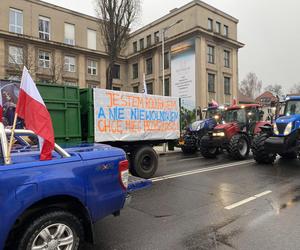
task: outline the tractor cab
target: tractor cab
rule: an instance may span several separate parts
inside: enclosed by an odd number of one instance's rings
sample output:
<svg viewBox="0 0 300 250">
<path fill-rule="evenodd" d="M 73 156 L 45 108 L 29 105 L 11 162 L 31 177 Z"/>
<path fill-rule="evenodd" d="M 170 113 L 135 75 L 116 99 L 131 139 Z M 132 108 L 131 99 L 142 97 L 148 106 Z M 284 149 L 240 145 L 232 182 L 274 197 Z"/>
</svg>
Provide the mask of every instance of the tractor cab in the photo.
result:
<svg viewBox="0 0 300 250">
<path fill-rule="evenodd" d="M 284 113 L 277 118 L 274 123 L 272 127 L 262 127 L 262 133 L 258 136 L 257 136 L 253 142 L 253 151 L 254 159 L 259 163 L 273 163 L 275 160 L 277 155 L 279 155 L 284 159 L 295 159 L 299 155 L 300 145 L 300 96 L 291 96 L 286 98 L 285 103 Z"/>
<path fill-rule="evenodd" d="M 203 121 L 202 119 L 194 122 L 189 125 L 186 129 L 185 133 L 184 134 L 179 142 L 179 144 L 181 148 L 184 153 L 195 153 L 198 149 L 200 145 L 201 138 L 209 131 L 212 131 L 214 127 L 222 121 L 223 113 L 225 109 L 223 106 L 219 107 L 220 106 L 214 106 L 209 104 L 208 107 L 202 110 L 204 114 L 205 119 Z"/>
<path fill-rule="evenodd" d="M 225 111 L 223 115 L 223 122 L 215 127 L 212 131 L 202 138 L 200 145 L 200 149 L 203 156 L 207 158 L 211 158 L 215 157 L 217 152 L 224 149 L 228 152 L 230 157 L 234 159 L 239 160 L 245 159 L 248 155 L 250 151 L 252 140 L 255 135 L 260 132 L 260 126 L 268 125 L 267 122 L 262 122 L 263 112 L 260 105 L 256 104 L 248 104 L 246 105 L 235 105 L 228 107 Z"/>
</svg>

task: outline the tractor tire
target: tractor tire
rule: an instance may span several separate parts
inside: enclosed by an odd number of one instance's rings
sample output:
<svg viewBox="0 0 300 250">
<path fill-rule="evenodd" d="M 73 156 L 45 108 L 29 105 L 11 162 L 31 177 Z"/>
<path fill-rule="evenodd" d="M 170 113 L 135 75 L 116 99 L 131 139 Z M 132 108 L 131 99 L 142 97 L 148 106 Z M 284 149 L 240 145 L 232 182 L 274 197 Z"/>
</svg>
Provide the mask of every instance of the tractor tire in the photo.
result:
<svg viewBox="0 0 300 250">
<path fill-rule="evenodd" d="M 210 140 L 209 136 L 203 136 L 200 143 L 200 151 L 203 157 L 206 158 L 211 159 L 216 158 L 216 157 L 219 152 L 218 148 L 215 148 L 209 147 L 209 145 L 208 141 Z"/>
<path fill-rule="evenodd" d="M 190 148 L 192 147 L 186 147 L 182 146 L 181 149 L 184 154 L 195 154 L 197 152 L 197 148 L 196 147 Z"/>
<path fill-rule="evenodd" d="M 146 179 L 153 177 L 153 176 L 157 170 L 158 166 L 158 156 L 155 150 L 150 146 L 142 146 L 141 148 L 137 148 L 133 153 L 131 157 L 133 157 L 131 159 L 130 170 L 133 175 Z"/>
<path fill-rule="evenodd" d="M 243 160 L 247 158 L 249 154 L 250 150 L 250 144 L 247 137 L 245 135 L 241 134 L 235 134 L 231 139 L 229 143 L 228 150 L 229 155 L 231 159 L 236 160 Z"/>
<path fill-rule="evenodd" d="M 264 133 L 262 133 L 255 136 L 252 143 L 252 150 L 255 161 L 260 164 L 273 164 L 276 158 L 276 153 L 272 154 L 266 152 L 264 145 L 266 140 L 269 138 L 268 134 Z"/>
<path fill-rule="evenodd" d="M 298 158 L 297 157 L 297 152 L 292 152 L 294 151 L 280 154 L 281 158 L 284 159 L 288 160 L 289 159 L 290 160 Z"/>
</svg>

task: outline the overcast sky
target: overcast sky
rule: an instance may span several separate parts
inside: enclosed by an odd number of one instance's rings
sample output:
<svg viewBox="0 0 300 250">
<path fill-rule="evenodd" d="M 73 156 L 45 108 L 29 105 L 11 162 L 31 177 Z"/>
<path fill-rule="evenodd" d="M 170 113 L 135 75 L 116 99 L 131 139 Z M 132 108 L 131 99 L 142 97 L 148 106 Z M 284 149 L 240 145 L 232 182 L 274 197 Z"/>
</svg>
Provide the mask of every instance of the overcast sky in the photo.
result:
<svg viewBox="0 0 300 250">
<path fill-rule="evenodd" d="M 299 30 L 300 18 L 300 0 L 288 0 L 284 1 L 280 0 L 203 0 L 207 3 L 241 20 L 238 27 L 238 40 L 247 45 L 239 51 L 239 77 L 241 81 L 249 71 L 255 72 L 262 81 L 265 86 L 269 84 L 279 84 L 283 85 L 285 90 L 289 90 L 292 85 L 300 82 L 300 34 Z M 168 13 L 171 9 L 182 6 L 191 0 L 143 0 L 141 19 L 138 25 L 141 26 L 145 25 Z M 94 0 L 45 0 L 45 1 L 91 15 L 94 15 Z"/>
</svg>

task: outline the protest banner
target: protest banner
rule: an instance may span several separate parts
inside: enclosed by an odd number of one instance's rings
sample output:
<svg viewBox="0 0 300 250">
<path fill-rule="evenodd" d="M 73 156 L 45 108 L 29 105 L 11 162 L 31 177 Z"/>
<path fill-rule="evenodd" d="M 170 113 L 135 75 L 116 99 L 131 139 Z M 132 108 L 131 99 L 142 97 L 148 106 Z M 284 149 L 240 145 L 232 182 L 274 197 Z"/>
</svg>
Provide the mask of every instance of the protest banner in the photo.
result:
<svg viewBox="0 0 300 250">
<path fill-rule="evenodd" d="M 134 93 L 107 90 L 103 89 L 94 89 L 94 114 L 95 142 L 120 141 L 158 140 L 174 140 L 179 138 L 180 134 L 180 111 L 179 98 L 167 97 Z"/>
</svg>

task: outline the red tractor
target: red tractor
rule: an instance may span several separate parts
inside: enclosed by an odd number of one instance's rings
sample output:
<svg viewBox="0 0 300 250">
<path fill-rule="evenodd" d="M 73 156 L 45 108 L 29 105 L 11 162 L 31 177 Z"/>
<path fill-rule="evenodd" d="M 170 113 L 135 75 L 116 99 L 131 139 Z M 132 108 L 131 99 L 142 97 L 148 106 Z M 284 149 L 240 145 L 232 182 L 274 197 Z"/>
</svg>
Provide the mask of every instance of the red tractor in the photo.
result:
<svg viewBox="0 0 300 250">
<path fill-rule="evenodd" d="M 260 126 L 271 126 L 270 122 L 265 122 L 261 121 L 264 113 L 261 109 L 261 106 L 257 104 L 248 104 L 246 105 L 234 105 L 226 109 L 223 116 L 223 122 L 215 127 L 213 131 L 209 132 L 207 135 L 202 138 L 200 145 L 200 150 L 202 154 L 205 158 L 213 158 L 217 155 L 220 150 L 226 150 L 231 158 L 235 160 L 242 160 L 247 158 L 249 154 L 252 142 L 253 137 L 260 132 Z"/>
</svg>

